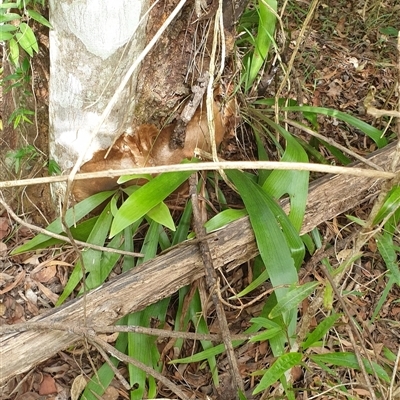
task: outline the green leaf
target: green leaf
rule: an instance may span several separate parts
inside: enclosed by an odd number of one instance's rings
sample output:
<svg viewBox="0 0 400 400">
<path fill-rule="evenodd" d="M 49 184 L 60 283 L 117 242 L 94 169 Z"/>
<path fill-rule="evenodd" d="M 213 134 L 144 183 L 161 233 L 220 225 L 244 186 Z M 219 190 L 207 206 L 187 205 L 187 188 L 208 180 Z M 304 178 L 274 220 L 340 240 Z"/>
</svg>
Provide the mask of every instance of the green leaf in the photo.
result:
<svg viewBox="0 0 400 400">
<path fill-rule="evenodd" d="M 308 282 L 300 286 L 296 286 L 294 289 L 290 289 L 283 298 L 279 300 L 277 304 L 271 311 L 269 315 L 269 318 L 273 319 L 294 309 L 297 309 L 298 305 L 313 292 L 319 284 L 319 282 Z"/>
<path fill-rule="evenodd" d="M 114 236 L 128 226 L 149 212 L 153 208 L 160 203 L 183 183 L 192 173 L 191 171 L 186 171 L 184 172 L 172 172 L 159 175 L 155 178 L 135 191 L 122 205 L 118 211 L 111 226 L 110 237 Z"/>
<path fill-rule="evenodd" d="M 0 32 L 15 32 L 18 28 L 16 26 L 9 24 L 5 24 L 7 25 L 0 25 Z"/>
<path fill-rule="evenodd" d="M 33 57 L 33 52 L 39 53 L 38 52 L 39 50 L 37 41 L 35 36 L 31 28 L 25 23 L 20 23 L 19 28 L 20 32 L 15 35 L 19 44 L 26 52 L 28 54 L 32 57 Z"/>
<path fill-rule="evenodd" d="M 278 335 L 283 333 L 283 329 L 280 327 L 274 327 L 276 328 L 272 328 L 265 331 L 260 332 L 260 334 L 255 336 L 250 339 L 250 342 L 254 342 L 270 340 L 271 339 Z"/>
<path fill-rule="evenodd" d="M 12 39 L 14 35 L 8 32 L 1 32 L 0 30 L 0 41 L 5 41 L 10 40 Z"/>
<path fill-rule="evenodd" d="M 280 356 L 264 374 L 260 382 L 255 389 L 252 394 L 255 395 L 265 390 L 280 379 L 285 373 L 285 372 L 289 370 L 300 363 L 302 358 L 302 354 L 293 352 L 291 352 Z"/>
<path fill-rule="evenodd" d="M 175 231 L 175 225 L 168 207 L 167 206 L 164 202 L 161 202 L 153 208 L 147 213 L 148 217 L 173 231 Z"/>
<path fill-rule="evenodd" d="M 36 11 L 28 8 L 27 13 L 29 16 L 30 17 L 38 22 L 43 25 L 51 29 L 53 28 L 49 21 L 39 13 Z"/>
<path fill-rule="evenodd" d="M 191 220 L 192 214 L 192 202 L 188 201 L 186 204 L 184 211 L 179 221 L 179 222 L 178 226 L 176 230 L 173 234 L 172 242 L 172 246 L 173 246 L 186 240 L 190 227 Z"/>
<path fill-rule="evenodd" d="M 276 24 L 277 2 L 276 0 L 260 0 L 258 10 L 259 14 L 258 33 L 255 42 L 255 47 L 254 52 L 251 58 L 250 70 L 248 72 L 246 84 L 246 91 L 250 88 L 257 76 L 268 54 L 271 43 L 272 42 Z"/>
<path fill-rule="evenodd" d="M 268 272 L 271 283 L 275 287 L 283 285 L 291 285 L 297 283 L 297 271 L 288 242 L 288 238 L 282 230 L 289 232 L 290 237 L 304 249 L 303 243 L 286 216 L 276 203 L 255 183 L 244 174 L 236 170 L 227 170 L 226 174 L 233 182 L 242 197 L 244 203 L 249 214 L 250 221 L 255 235 L 257 244 L 261 257 Z M 281 341 L 280 345 L 273 348 L 274 354 L 282 349 L 282 342 L 295 334 L 297 310 L 293 310 L 283 316 L 288 327 L 287 338 L 284 334 L 280 337 Z M 278 302 L 284 297 L 289 289 L 281 288 L 274 292 Z M 277 215 L 278 210 L 282 213 Z"/>
<path fill-rule="evenodd" d="M 273 170 L 263 185 L 263 189 L 269 193 L 273 197 L 278 199 L 285 194 L 288 194 L 290 199 L 290 207 L 289 218 L 292 223 L 298 232 L 300 232 L 304 217 L 307 201 L 308 193 L 309 171 L 304 171 Z M 286 149 L 281 161 L 286 162 L 308 162 L 308 158 L 306 153 L 302 147 L 290 133 L 272 120 L 268 119 L 266 121 L 286 139 Z"/>
<path fill-rule="evenodd" d="M 97 260 L 93 257 L 89 259 L 89 256 L 86 257 L 92 262 L 93 267 L 89 268 L 88 275 L 85 282 L 87 290 L 90 290 L 94 288 L 98 287 L 104 283 L 109 276 L 111 272 L 116 265 L 121 256 L 120 254 L 116 253 L 102 252 L 99 262 L 96 267 Z M 116 249 L 121 248 L 121 244 L 122 240 L 121 235 L 117 235 L 107 244 L 106 248 L 112 248 Z M 102 226 L 103 232 L 101 233 L 107 235 L 110 224 L 108 219 Z M 97 230 L 97 235 L 99 232 Z"/>
<path fill-rule="evenodd" d="M 391 26 L 387 26 L 389 27 L 381 27 L 380 26 L 379 31 L 385 35 L 395 37 L 399 36 L 398 35 L 399 29 L 397 29 Z"/>
<path fill-rule="evenodd" d="M 284 111 L 296 111 L 305 112 L 316 113 L 333 117 L 345 122 L 351 125 L 365 133 L 368 136 L 377 144 L 379 148 L 383 147 L 387 144 L 387 140 L 383 136 L 383 132 L 375 128 L 361 120 L 346 113 L 332 109 L 324 108 L 320 107 L 304 106 L 295 106 L 291 107 L 283 107 L 279 110 Z"/>
<path fill-rule="evenodd" d="M 378 249 L 384 261 L 387 268 L 390 272 L 393 277 L 395 282 L 400 286 L 400 272 L 399 265 L 397 259 L 397 253 L 394 248 L 393 239 L 391 235 L 386 233 L 376 235 L 376 241 Z"/>
<path fill-rule="evenodd" d="M 89 290 L 101 284 L 105 280 L 106 276 L 102 280 L 101 276 L 102 264 L 101 262 L 102 252 L 90 248 L 83 252 L 82 253 L 82 257 L 85 269 L 85 273 L 88 274 L 86 281 L 86 289 Z M 97 220 L 88 238 L 88 242 L 94 244 L 102 246 L 106 240 L 112 218 L 110 211 L 110 205 L 107 205 Z M 76 287 L 82 278 L 83 276 L 83 267 L 80 261 L 78 261 L 62 293 L 57 302 L 57 306 L 63 303 Z"/>
<path fill-rule="evenodd" d="M 135 333 L 128 333 L 128 355 L 137 360 L 158 371 L 161 369 L 158 363 L 160 355 L 156 345 L 156 337 L 147 335 Z M 126 319 L 126 324 L 132 326 L 137 326 L 150 327 L 151 319 L 154 318 L 162 323 L 165 319 L 165 315 L 169 301 L 169 298 L 164 300 L 156 304 L 151 305 L 142 311 L 130 314 Z M 159 224 L 153 221 L 150 225 L 145 237 L 141 251 L 146 256 L 138 261 L 138 265 L 155 257 L 157 252 L 159 237 Z M 146 388 L 146 372 L 130 364 L 128 366 L 130 383 L 134 388 L 130 394 L 131 400 L 139 400 L 143 399 Z M 154 378 L 149 377 L 150 381 Z"/>
<path fill-rule="evenodd" d="M 81 397 L 81 400 L 98 400 L 104 393 L 106 389 L 110 384 L 114 376 L 114 372 L 107 363 L 104 363 L 99 369 L 93 376 L 87 385 L 84 392 Z M 124 354 L 126 352 L 127 344 L 127 334 L 121 333 L 119 335 L 115 345 L 115 348 Z M 118 366 L 119 360 L 114 357 L 110 357 L 111 361 L 114 366 Z M 116 324 L 121 324 L 121 319 L 120 321 Z"/>
<path fill-rule="evenodd" d="M 308 348 L 313 346 L 313 344 L 320 340 L 334 325 L 337 320 L 343 315 L 340 314 L 333 314 L 323 320 L 308 336 L 306 340 L 303 342 L 302 347 L 304 350 Z"/>
<path fill-rule="evenodd" d="M 360 368 L 355 354 L 348 352 L 337 352 L 333 353 L 317 354 L 308 355 L 310 359 L 316 362 L 320 362 L 333 365 L 338 366 L 359 370 Z M 381 366 L 374 362 L 372 362 L 372 368 L 368 361 L 363 358 L 363 362 L 366 370 L 371 375 L 374 371 L 378 376 L 378 377 L 388 383 L 390 382 L 390 378 L 386 372 Z"/>
<path fill-rule="evenodd" d="M 20 53 L 19 51 L 19 47 L 15 39 L 13 38 L 11 38 L 9 44 L 10 53 L 9 57 L 10 61 L 16 66 L 20 65 L 19 64 L 19 57 Z"/>
<path fill-rule="evenodd" d="M 206 232 L 209 233 L 214 232 L 243 217 L 247 215 L 247 211 L 244 209 L 227 209 L 215 215 L 215 216 L 205 223 Z"/>
<path fill-rule="evenodd" d="M 22 17 L 18 14 L 14 13 L 9 13 L 0 15 L 0 23 L 9 22 L 16 20 L 22 19 L 20 18 Z"/>
<path fill-rule="evenodd" d="M 394 213 L 400 206 L 400 188 L 399 186 L 395 186 L 390 190 L 386 196 L 384 203 L 380 210 L 378 212 L 374 219 L 373 224 L 377 224 L 379 223 L 385 218 L 389 215 Z"/>
<path fill-rule="evenodd" d="M 115 193 L 115 191 L 110 191 L 106 192 L 101 192 L 90 197 L 77 204 L 67 211 L 65 218 L 66 224 L 70 227 L 86 216 L 92 211 Z M 40 248 L 46 248 L 41 246 L 51 238 L 45 234 L 40 234 L 22 245 L 13 250 L 11 254 L 14 255 Z M 63 233 L 64 229 L 60 217 L 45 229 L 51 232 L 59 234 Z"/>
<path fill-rule="evenodd" d="M 142 180 L 151 181 L 153 178 L 151 174 L 136 174 L 132 175 L 124 175 L 120 177 L 117 181 L 118 184 L 122 184 L 128 182 L 132 180 Z"/>
</svg>

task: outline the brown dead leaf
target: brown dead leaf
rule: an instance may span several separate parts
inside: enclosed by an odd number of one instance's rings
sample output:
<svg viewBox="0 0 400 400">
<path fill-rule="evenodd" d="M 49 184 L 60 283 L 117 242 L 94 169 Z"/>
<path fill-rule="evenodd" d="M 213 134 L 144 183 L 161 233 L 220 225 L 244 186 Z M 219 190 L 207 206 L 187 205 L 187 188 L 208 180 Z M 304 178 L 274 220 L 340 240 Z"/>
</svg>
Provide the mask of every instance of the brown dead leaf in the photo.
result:
<svg viewBox="0 0 400 400">
<path fill-rule="evenodd" d="M 7 245 L 5 243 L 1 242 L 0 243 L 0 254 L 6 252 L 7 250 Z M 1 231 L 0 233 L 1 235 Z"/>
<path fill-rule="evenodd" d="M 119 394 L 118 390 L 114 387 L 110 385 L 111 386 L 108 386 L 103 396 L 103 400 L 118 400 L 119 396 Z"/>
<path fill-rule="evenodd" d="M 35 254 L 33 255 L 27 259 L 21 262 L 24 264 L 39 265 L 40 263 L 39 258 L 43 256 L 43 254 Z"/>
<path fill-rule="evenodd" d="M 49 289 L 41 283 L 38 281 L 36 281 L 36 283 L 39 289 L 54 305 L 57 303 L 59 296 L 54 293 Z"/>
<path fill-rule="evenodd" d="M 15 400 L 36 400 L 40 398 L 39 394 L 32 392 L 29 392 L 22 394 L 18 396 Z"/>
<path fill-rule="evenodd" d="M 42 268 L 40 268 L 37 272 L 35 271 L 37 268 L 30 274 L 31 278 L 42 283 L 47 282 L 53 278 L 57 272 L 56 265 L 49 265 Z"/>
<path fill-rule="evenodd" d="M 0 295 L 2 295 L 10 291 L 15 287 L 24 279 L 25 275 L 25 271 L 23 269 L 17 276 L 13 282 L 5 288 L 4 289 L 0 291 Z"/>
<path fill-rule="evenodd" d="M 81 374 L 77 376 L 76 377 L 72 383 L 71 392 L 71 400 L 78 400 L 80 395 L 83 391 L 84 390 L 87 383 L 86 378 Z"/>
<path fill-rule="evenodd" d="M 55 382 L 54 378 L 49 375 L 45 374 L 44 376 L 43 374 L 43 379 L 39 387 L 39 394 L 42 395 L 47 395 L 52 394 L 57 392 L 56 382 Z"/>
<path fill-rule="evenodd" d="M 329 89 L 326 93 L 326 95 L 334 99 L 335 99 L 338 97 L 342 90 L 341 86 L 336 82 L 338 80 L 336 80 L 329 84 Z"/>
<path fill-rule="evenodd" d="M 335 30 L 339 37 L 343 38 L 347 36 L 344 34 L 345 30 L 345 28 L 346 16 L 342 16 L 344 17 L 341 17 L 337 24 L 335 28 Z"/>
<path fill-rule="evenodd" d="M 4 217 L 0 217 L 0 240 L 1 240 L 5 237 L 6 237 L 9 232 L 10 228 L 10 226 L 8 218 Z"/>
<path fill-rule="evenodd" d="M 360 388 L 355 388 L 353 389 L 355 393 L 356 393 L 360 396 L 367 396 L 367 399 L 370 395 L 370 391 L 366 389 Z"/>
</svg>

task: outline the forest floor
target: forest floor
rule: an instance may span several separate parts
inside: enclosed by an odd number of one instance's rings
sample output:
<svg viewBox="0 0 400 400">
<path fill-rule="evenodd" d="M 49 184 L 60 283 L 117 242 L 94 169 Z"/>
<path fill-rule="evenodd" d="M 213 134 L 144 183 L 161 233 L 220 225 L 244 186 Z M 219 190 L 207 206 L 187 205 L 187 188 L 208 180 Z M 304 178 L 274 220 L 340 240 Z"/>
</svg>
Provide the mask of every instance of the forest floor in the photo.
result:
<svg viewBox="0 0 400 400">
<path fill-rule="evenodd" d="M 359 8 L 356 2 L 336 1 L 334 5 L 320 4 L 296 55 L 293 69 L 290 78 L 292 90 L 288 95 L 303 104 L 330 108 L 350 113 L 380 129 L 395 132 L 396 119 L 376 118 L 366 114 L 364 101 L 373 92 L 375 108 L 396 111 L 398 99 L 398 59 L 394 32 L 400 30 L 400 7 L 395 0 L 381 2 L 367 3 Z M 0 218 L 0 324 L 14 324 L 26 321 L 52 308 L 63 290 L 76 257 L 70 246 L 11 257 L 8 253 L 35 234 L 27 228 L 16 224 L 5 212 Z M 351 295 L 350 313 L 363 329 L 366 348 L 378 355 L 378 361 L 385 357 L 384 348 L 398 355 L 400 338 L 400 288 L 395 285 L 388 294 L 383 304 L 378 304 L 387 283 L 385 265 L 377 250 L 375 241 L 371 240 L 366 247 L 362 258 L 341 284 L 341 290 Z M 0 399 L 26 400 L 43 399 L 68 399 L 74 382 L 78 376 L 93 376 L 93 369 L 104 364 L 101 355 L 94 348 L 78 345 L 58 354 L 22 376 L 15 377 L 0 391 Z M 310 364 L 299 370 L 295 385 L 298 390 L 297 399 L 368 399 L 370 395 L 362 373 L 355 373 L 345 368 L 336 368 L 335 377 L 315 364 Z M 174 381 L 180 381 L 183 375 L 187 390 L 197 398 L 219 398 L 213 391 L 210 371 L 198 363 L 193 363 L 176 368 L 164 368 L 163 375 Z M 319 133 L 331 138 L 357 153 L 364 156 L 376 150 L 374 143 L 334 118 L 319 118 Z M 241 373 L 248 378 L 250 390 L 258 380 L 251 373 L 272 362 L 273 356 L 266 342 L 245 344 L 236 351 Z M 290 1 L 282 21 L 290 35 L 288 45 L 282 57 L 286 63 L 290 59 L 309 6 L 308 2 Z M 327 245 L 333 246 L 351 236 L 355 227 L 346 216 L 340 216 L 318 227 Z M 232 332 L 241 333 L 248 326 L 250 318 L 256 316 L 262 306 L 262 301 L 239 314 L 234 310 L 225 312 Z M 343 325 L 329 335 L 326 341 L 326 349 L 339 347 L 344 351 L 353 351 L 352 339 Z M 251 279 L 249 264 L 225 274 L 226 281 L 238 293 Z M 115 378 L 101 399 L 108 400 L 129 399 L 128 391 Z M 301 282 L 323 279 L 316 269 L 305 267 L 301 273 Z M 350 214 L 364 220 L 371 209 L 371 204 L 362 204 Z M 218 360 L 221 380 L 229 380 L 226 357 L 221 356 Z M 189 356 L 199 345 L 187 341 L 179 357 Z M 396 379 L 393 398 L 400 399 L 399 372 Z M 344 387 L 327 390 L 327 383 L 340 382 Z M 217 323 L 211 318 L 210 333 L 218 331 Z M 325 317 L 323 309 L 315 317 L 315 325 Z M 333 253 L 329 259 L 332 265 L 337 265 L 338 254 Z M 282 72 L 279 68 L 274 78 L 277 83 L 282 79 Z M 267 96 L 274 96 L 273 82 L 267 90 Z M 383 364 L 394 367 L 394 361 L 384 358 Z M 334 302 L 336 312 L 342 312 L 341 304 Z M 376 309 L 379 310 L 373 322 L 367 324 Z M 175 310 L 171 301 L 170 318 L 174 318 Z M 165 349 L 167 342 L 159 342 L 160 349 Z M 112 343 L 116 338 L 110 335 L 107 339 Z M 175 398 L 166 391 L 164 397 Z M 210 316 L 214 314 L 212 306 L 208 311 Z M 125 376 L 126 367 L 119 370 Z M 348 391 L 347 395 L 342 391 L 345 386 Z M 279 398 L 271 392 L 270 398 Z M 308 305 L 304 302 L 302 313 Z M 332 165 L 338 161 L 332 158 Z"/>
</svg>

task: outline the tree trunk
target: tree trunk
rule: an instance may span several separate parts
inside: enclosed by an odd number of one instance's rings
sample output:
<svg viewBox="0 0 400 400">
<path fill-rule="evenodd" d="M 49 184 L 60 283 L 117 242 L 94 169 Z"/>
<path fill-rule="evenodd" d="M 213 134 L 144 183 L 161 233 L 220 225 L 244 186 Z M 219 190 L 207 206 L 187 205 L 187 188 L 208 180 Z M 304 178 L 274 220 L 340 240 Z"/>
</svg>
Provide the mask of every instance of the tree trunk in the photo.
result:
<svg viewBox="0 0 400 400">
<path fill-rule="evenodd" d="M 121 94 L 117 104 L 94 138 L 91 135 L 99 124 L 101 115 L 133 60 L 137 58 L 145 45 L 146 38 L 145 33 L 146 19 L 140 20 L 147 8 L 147 0 L 136 1 L 122 0 L 111 2 L 107 0 L 89 0 L 85 2 L 50 0 L 50 18 L 53 28 L 50 32 L 51 73 L 49 106 L 50 122 L 49 134 L 50 142 L 50 155 L 59 165 L 63 172 L 68 172 L 83 152 L 85 161 L 90 160 L 95 152 L 109 147 L 119 135 L 132 125 L 132 112 L 135 103 L 136 93 L 137 71 L 132 77 L 130 83 Z"/>
</svg>

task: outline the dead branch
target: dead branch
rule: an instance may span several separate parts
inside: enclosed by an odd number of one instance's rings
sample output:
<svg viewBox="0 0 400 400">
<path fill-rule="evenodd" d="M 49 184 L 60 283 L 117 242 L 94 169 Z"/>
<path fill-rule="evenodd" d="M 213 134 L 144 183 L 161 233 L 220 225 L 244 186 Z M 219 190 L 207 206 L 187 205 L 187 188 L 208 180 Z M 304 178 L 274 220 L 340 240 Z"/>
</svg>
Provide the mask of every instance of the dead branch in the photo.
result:
<svg viewBox="0 0 400 400">
<path fill-rule="evenodd" d="M 125 315 L 140 310 L 172 294 L 182 287 L 189 284 L 204 275 L 204 269 L 197 241 L 187 241 L 132 270 L 125 273 L 87 294 L 85 298 L 89 325 L 110 325 Z M 314 182 L 310 188 L 307 208 L 302 233 L 308 232 L 321 223 L 334 217 L 376 196 L 382 184 L 383 179 L 355 176 L 342 175 L 324 178 Z M 74 333 L 55 331 L 29 331 L 21 333 L 2 335 L 0 345 L 0 358 L 3 362 L 0 383 L 28 370 L 62 350 L 72 345 L 80 339 Z M 235 267 L 255 257 L 258 253 L 253 233 L 247 217 L 243 218 L 214 233 L 206 235 L 215 268 Z M 39 322 L 53 323 L 62 323 L 69 326 L 83 325 L 83 298 L 73 300 L 34 319 Z M 395 151 L 395 144 L 375 153 L 370 157 L 371 161 L 385 168 L 389 165 Z M 285 210 L 289 209 L 287 202 L 282 202 Z"/>
</svg>

